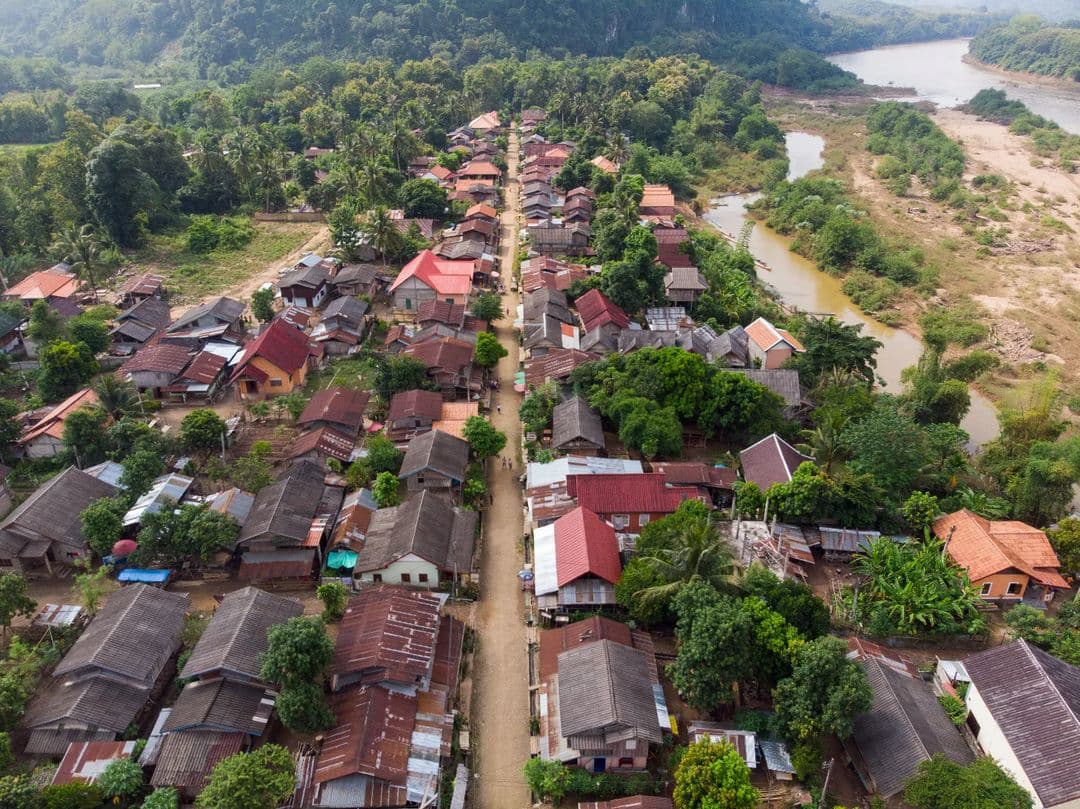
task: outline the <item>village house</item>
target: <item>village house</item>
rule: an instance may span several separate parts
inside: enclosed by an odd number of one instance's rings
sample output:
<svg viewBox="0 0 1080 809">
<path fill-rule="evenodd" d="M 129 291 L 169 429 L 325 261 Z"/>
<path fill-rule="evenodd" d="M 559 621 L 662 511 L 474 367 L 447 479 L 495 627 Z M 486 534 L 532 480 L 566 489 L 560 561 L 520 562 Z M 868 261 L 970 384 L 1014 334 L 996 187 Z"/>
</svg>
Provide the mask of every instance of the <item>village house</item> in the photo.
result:
<svg viewBox="0 0 1080 809">
<path fill-rule="evenodd" d="M 162 739 L 151 781 L 152 786 L 175 786 L 186 800 L 191 800 L 201 791 L 210 772 L 217 762 L 248 747 L 263 736 L 268 727 L 277 694 L 260 680 L 260 655 L 267 649 L 269 629 L 303 613 L 303 607 L 299 602 L 247 586 L 224 596 L 180 673 L 180 677 L 189 681 L 180 693 L 161 729 Z"/>
<path fill-rule="evenodd" d="M 362 341 L 367 328 L 368 316 L 368 304 L 353 297 L 339 297 L 327 305 L 319 322 L 312 331 L 310 340 L 322 347 L 325 354 L 338 356 L 352 353 Z"/>
<path fill-rule="evenodd" d="M 972 761 L 974 756 L 955 725 L 945 712 L 929 684 L 924 681 L 913 664 L 896 658 L 873 644 L 861 643 L 849 657 L 857 660 L 865 672 L 873 693 L 871 708 L 855 717 L 853 735 L 843 743 L 856 772 L 868 791 L 888 800 L 901 792 L 923 762 L 938 754 L 962 765 Z"/>
<path fill-rule="evenodd" d="M 24 340 L 22 328 L 24 323 L 28 323 L 28 319 L 17 316 L 9 312 L 0 312 L 0 352 L 9 356 L 23 354 L 26 350 L 26 345 Z"/>
<path fill-rule="evenodd" d="M 656 184 L 646 184 L 644 187 L 643 196 L 639 206 L 639 214 L 642 220 L 662 224 L 668 224 L 673 220 L 675 213 L 675 197 L 668 185 Z"/>
<path fill-rule="evenodd" d="M 29 423 L 17 440 L 16 445 L 18 453 L 30 458 L 41 458 L 54 457 L 64 450 L 63 438 L 65 419 L 72 413 L 85 407 L 92 407 L 98 405 L 99 401 L 96 393 L 91 388 L 84 388 L 50 409 L 46 409 L 37 419 Z"/>
<path fill-rule="evenodd" d="M 579 223 L 571 226 L 555 225 L 532 225 L 527 228 L 527 233 L 535 250 L 543 255 L 558 256 L 562 255 L 573 256 L 580 256 L 588 253 L 591 232 L 587 226 Z M 539 213 L 541 209 L 535 209 L 534 212 Z M 529 212 L 527 208 L 525 212 L 527 216 Z"/>
<path fill-rule="evenodd" d="M 692 351 L 701 355 L 709 362 L 716 362 L 734 368 L 741 368 L 750 365 L 749 348 L 749 336 L 740 325 L 719 334 L 707 325 L 699 325 L 692 329 Z"/>
<path fill-rule="evenodd" d="M 116 316 L 115 325 L 110 332 L 113 353 L 124 355 L 131 353 L 147 343 L 150 339 L 170 325 L 171 319 L 169 306 L 158 297 L 147 297 L 137 302 Z"/>
<path fill-rule="evenodd" d="M 122 308 L 133 307 L 141 302 L 152 298 L 161 300 L 165 297 L 164 276 L 150 273 L 144 273 L 127 278 L 117 291 L 118 305 Z"/>
<path fill-rule="evenodd" d="M 736 471 L 732 468 L 707 465 L 702 462 L 687 461 L 671 462 L 654 462 L 650 464 L 651 471 L 662 474 L 669 486 L 692 486 L 696 487 L 703 502 L 710 503 L 716 507 L 725 507 L 730 505 L 738 477 Z"/>
<path fill-rule="evenodd" d="M 562 384 L 566 382 L 574 370 L 581 365 L 597 359 L 598 355 L 575 349 L 560 349 L 551 350 L 541 356 L 531 357 L 524 363 L 525 381 L 524 390 L 540 386 L 547 381 L 552 380 Z"/>
<path fill-rule="evenodd" d="M 526 465 L 525 499 L 529 526 L 547 525 L 577 507 L 576 501 L 567 494 L 567 479 L 573 475 L 610 474 L 641 474 L 644 470 L 640 461 L 624 459 L 587 456 L 564 456 L 547 463 L 531 462 Z"/>
<path fill-rule="evenodd" d="M 700 498 L 697 488 L 686 486 L 668 486 L 664 475 L 655 473 L 633 474 L 569 475 L 566 484 L 566 494 L 581 506 L 595 512 L 601 519 L 610 524 L 620 533 L 636 535 L 650 522 L 675 512 L 683 501 Z"/>
<path fill-rule="evenodd" d="M 53 775 L 50 784 L 61 785 L 73 783 L 94 784 L 113 761 L 132 759 L 136 741 L 92 741 L 90 742 L 74 742 L 69 745 Z"/>
<path fill-rule="evenodd" d="M 158 400 L 164 396 L 164 391 L 185 369 L 193 357 L 186 346 L 167 343 L 157 343 L 140 349 L 121 366 L 120 372 L 141 393 Z"/>
<path fill-rule="evenodd" d="M 370 523 L 364 546 L 354 570 L 355 577 L 364 583 L 402 584 L 423 589 L 437 589 L 441 582 L 469 581 L 473 568 L 473 553 L 477 520 L 477 512 L 454 508 L 445 497 L 435 491 L 425 490 L 414 495 L 402 505 L 377 511 Z"/>
<path fill-rule="evenodd" d="M 6 301 L 19 301 L 28 308 L 39 300 L 45 300 L 55 310 L 65 317 L 70 317 L 78 314 L 80 310 L 75 301 L 80 285 L 79 279 L 71 273 L 69 265 L 61 263 L 49 269 L 35 272 L 4 290 L 0 297 Z"/>
<path fill-rule="evenodd" d="M 405 481 L 410 493 L 425 490 L 444 490 L 452 494 L 458 493 L 465 479 L 469 455 L 469 446 L 466 441 L 437 429 L 433 429 L 409 440 L 398 476 Z"/>
<path fill-rule="evenodd" d="M 286 451 L 285 456 L 288 461 L 293 463 L 303 459 L 324 466 L 327 460 L 332 458 L 346 466 L 354 460 L 357 455 L 356 448 L 357 438 L 332 427 L 322 426 L 307 431 L 295 438 Z"/>
<path fill-rule="evenodd" d="M 577 325 L 578 319 L 570 310 L 566 293 L 563 291 L 547 287 L 543 287 L 525 295 L 521 309 L 520 324 L 524 339 L 528 339 L 534 331 L 542 326 L 546 318 L 551 317 L 565 324 Z"/>
<path fill-rule="evenodd" d="M 419 179 L 424 179 L 436 182 L 444 188 L 452 187 L 456 179 L 455 173 L 449 169 L 439 164 L 433 164 L 419 175 Z"/>
<path fill-rule="evenodd" d="M 344 493 L 340 487 L 325 485 L 325 471 L 317 464 L 306 461 L 297 461 L 280 473 L 276 482 L 263 488 L 257 494 L 249 515 L 238 536 L 237 549 L 242 552 L 240 572 L 240 579 L 253 582 L 272 580 L 307 580 L 321 561 L 324 539 L 336 519 Z"/>
<path fill-rule="evenodd" d="M 378 265 L 368 264 L 346 264 L 334 273 L 329 282 L 332 294 L 344 297 L 365 297 L 370 301 L 374 301 L 381 293 L 385 284 L 381 269 Z"/>
<path fill-rule="evenodd" d="M 450 400 L 458 398 L 469 397 L 482 391 L 483 387 L 484 370 L 473 364 L 475 347 L 472 343 L 453 337 L 442 337 L 411 343 L 402 353 L 418 360 L 423 363 L 431 380 L 441 391 L 444 398 Z"/>
<path fill-rule="evenodd" d="M 540 757 L 597 773 L 645 770 L 651 747 L 660 745 L 671 728 L 665 698 L 659 679 L 653 644 L 648 632 L 638 631 L 604 617 L 594 617 L 540 633 Z"/>
<path fill-rule="evenodd" d="M 535 579 L 534 584 L 538 607 L 545 610 L 578 607 L 592 608 L 616 603 L 614 587 L 622 572 L 618 540 L 614 529 L 589 509 L 578 507 L 550 524 L 536 528 L 533 534 Z"/>
<path fill-rule="evenodd" d="M 468 124 L 468 129 L 472 131 L 477 137 L 482 137 L 494 131 L 501 129 L 502 125 L 499 114 L 495 111 L 489 111 L 479 115 Z"/>
<path fill-rule="evenodd" d="M 784 403 L 782 411 L 785 418 L 794 418 L 803 406 L 803 399 L 798 370 L 782 368 L 769 370 L 754 368 L 730 368 L 731 372 L 738 373 L 759 384 L 781 397 Z"/>
<path fill-rule="evenodd" d="M 41 485 L 0 522 L 0 567 L 25 575 L 45 572 L 51 575 L 89 557 L 90 553 L 82 528 L 79 514 L 93 501 L 116 494 L 117 488 L 72 466 Z"/>
<path fill-rule="evenodd" d="M 165 507 L 174 505 L 183 501 L 194 481 L 192 477 L 174 473 L 166 473 L 154 479 L 148 490 L 139 496 L 123 516 L 122 523 L 125 529 L 129 531 L 138 527 L 146 515 L 160 512 Z"/>
<path fill-rule="evenodd" d="M 406 441 L 417 435 L 431 430 L 434 422 L 441 417 L 443 398 L 441 392 L 421 390 L 410 390 L 394 394 L 390 401 L 386 420 L 387 436 L 398 443 Z"/>
<path fill-rule="evenodd" d="M 393 299 L 393 305 L 398 310 L 415 311 L 424 300 L 436 299 L 452 303 L 467 304 L 472 289 L 474 268 L 473 261 L 451 261 L 438 258 L 431 250 L 423 250 L 404 267 L 394 280 L 389 289 Z"/>
<path fill-rule="evenodd" d="M 279 279 L 278 286 L 283 305 L 294 305 L 310 309 L 317 309 L 325 302 L 329 289 L 330 272 L 324 264 L 320 262 L 309 266 L 302 263 Z"/>
<path fill-rule="evenodd" d="M 437 324 L 447 325 L 455 329 L 473 331 L 483 331 L 487 326 L 486 322 L 478 320 L 469 314 L 466 305 L 432 299 L 422 302 L 417 310 L 416 322 L 422 329 Z"/>
<path fill-rule="evenodd" d="M 584 333 L 589 334 L 600 328 L 615 333 L 628 328 L 630 321 L 626 313 L 599 290 L 594 288 L 579 297 L 575 300 L 574 305 L 580 317 Z"/>
<path fill-rule="evenodd" d="M 228 343 L 207 343 L 203 350 L 194 356 L 190 363 L 170 384 L 162 389 L 169 401 L 185 404 L 194 402 L 209 404 L 214 402 L 224 389 L 229 377 L 229 365 L 242 351 L 241 347 Z"/>
<path fill-rule="evenodd" d="M 237 364 L 230 381 L 239 383 L 237 390 L 240 398 L 244 400 L 259 400 L 290 393 L 304 386 L 313 349 L 306 335 L 282 321 L 276 320 L 268 324 L 256 338 L 245 346 L 244 352 Z"/>
<path fill-rule="evenodd" d="M 602 453 L 605 448 L 605 439 L 600 415 L 581 397 L 576 396 L 556 406 L 553 413 L 552 448 L 578 455 L 586 455 Z"/>
<path fill-rule="evenodd" d="M 669 269 L 664 278 L 665 298 L 673 303 L 688 304 L 694 304 L 709 287 L 702 274 L 696 267 L 680 267 Z"/>
<path fill-rule="evenodd" d="M 582 223 L 589 223 L 592 217 L 593 206 L 589 199 L 582 197 L 576 197 L 572 199 L 569 199 L 563 204 L 560 217 L 565 224 Z"/>
<path fill-rule="evenodd" d="M 749 338 L 749 356 L 754 365 L 764 369 L 778 369 L 791 357 L 797 353 L 802 353 L 806 350 L 801 343 L 786 330 L 776 327 L 760 316 L 744 328 Z"/>
<path fill-rule="evenodd" d="M 584 280 L 587 276 L 587 272 L 584 266 L 570 264 L 548 256 L 537 256 L 522 262 L 521 267 L 522 289 L 527 294 L 546 287 L 553 290 L 566 291 L 575 280 Z"/>
<path fill-rule="evenodd" d="M 449 616 L 440 616 L 441 599 L 432 594 L 391 587 L 370 588 L 350 600 L 341 623 L 329 672 L 334 696 L 331 704 L 339 724 L 325 734 L 312 776 L 314 807 L 390 807 L 416 805 L 439 800 L 440 764 L 449 756 L 454 728 L 453 716 L 465 625 Z"/>
<path fill-rule="evenodd" d="M 243 318 L 245 303 L 226 297 L 217 297 L 205 303 L 189 309 L 167 328 L 161 338 L 163 342 L 176 343 L 193 349 L 200 348 L 209 340 L 224 340 L 241 344 L 245 337 L 245 326 Z"/>
<path fill-rule="evenodd" d="M 616 175 L 619 173 L 619 166 L 603 155 L 598 155 L 589 162 L 605 174 Z"/>
<path fill-rule="evenodd" d="M 939 517 L 933 525 L 934 534 L 945 543 L 946 550 L 953 561 L 967 572 L 968 577 L 983 599 L 996 600 L 1046 602 L 1052 599 L 1055 592 L 1068 590 L 1069 584 L 1061 574 L 1058 557 L 1044 532 L 1020 521 L 990 521 L 966 509 Z"/>
<path fill-rule="evenodd" d="M 970 681 L 965 698 L 968 714 L 965 727 L 985 754 L 991 757 L 1030 794 L 1035 809 L 1074 809 L 1080 805 L 1080 760 L 1075 753 L 1080 747 L 1080 669 L 1064 662 L 1022 639 L 977 653 L 962 661 Z"/>
<path fill-rule="evenodd" d="M 109 595 L 102 608 L 53 671 L 56 685 L 31 703 L 21 724 L 29 733 L 25 751 L 28 755 L 63 756 L 71 742 L 113 741 L 141 716 L 148 701 L 157 697 L 169 683 L 173 672 L 172 661 L 180 646 L 180 636 L 189 603 L 186 596 L 139 583 L 123 587 Z"/>
<path fill-rule="evenodd" d="M 803 462 L 814 461 L 811 457 L 801 453 L 777 434 L 773 433 L 741 451 L 739 457 L 743 479 L 749 483 L 754 483 L 763 492 L 773 484 L 790 482 L 795 472 Z"/>
<path fill-rule="evenodd" d="M 529 329 L 529 335 L 523 340 L 523 346 L 529 357 L 537 357 L 555 349 L 580 349 L 580 337 L 578 325 L 570 323 L 566 323 L 553 316 L 545 315 L 540 321 Z"/>
<path fill-rule="evenodd" d="M 297 422 L 302 429 L 306 430 L 329 427 L 355 437 L 363 427 L 364 417 L 370 398 L 370 392 L 336 387 L 321 390 L 315 393 L 308 402 Z"/>
</svg>

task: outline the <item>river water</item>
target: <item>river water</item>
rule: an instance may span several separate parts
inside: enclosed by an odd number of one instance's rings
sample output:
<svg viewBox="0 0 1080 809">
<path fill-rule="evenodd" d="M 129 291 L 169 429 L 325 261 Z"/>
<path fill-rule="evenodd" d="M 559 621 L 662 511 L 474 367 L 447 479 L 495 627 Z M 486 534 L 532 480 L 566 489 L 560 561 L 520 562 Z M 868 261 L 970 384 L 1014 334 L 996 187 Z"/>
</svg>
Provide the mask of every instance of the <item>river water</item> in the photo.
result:
<svg viewBox="0 0 1080 809">
<path fill-rule="evenodd" d="M 1064 84 L 1031 81 L 978 67 L 962 61 L 968 50 L 968 39 L 956 39 L 879 48 L 830 56 L 830 61 L 842 68 L 850 71 L 868 84 L 915 89 L 917 99 L 931 101 L 941 106 L 954 107 L 967 103 L 980 89 L 992 88 L 1004 90 L 1009 97 L 1023 102 L 1031 110 L 1054 121 L 1071 133 L 1080 133 L 1080 82 L 1075 88 Z"/>
<path fill-rule="evenodd" d="M 877 372 L 884 381 L 887 390 L 899 392 L 902 369 L 917 363 L 923 348 L 919 340 L 905 331 L 884 325 L 862 312 L 841 290 L 842 280 L 819 270 L 814 263 L 791 251 L 789 239 L 758 223 L 752 233 L 749 247 L 754 256 L 771 269 L 758 271 L 761 280 L 775 291 L 784 302 L 809 313 L 831 314 L 844 323 L 862 325 L 864 334 L 873 336 L 884 344 L 877 354 Z M 789 179 L 794 180 L 823 166 L 824 140 L 819 136 L 792 131 L 786 137 L 790 165 Z M 748 216 L 745 206 L 758 198 L 756 193 L 719 198 L 704 216 L 705 220 L 726 233 L 737 236 Z M 998 431 L 996 412 L 989 400 L 972 390 L 971 409 L 961 425 L 970 435 L 972 448 L 976 448 L 995 437 Z"/>
</svg>

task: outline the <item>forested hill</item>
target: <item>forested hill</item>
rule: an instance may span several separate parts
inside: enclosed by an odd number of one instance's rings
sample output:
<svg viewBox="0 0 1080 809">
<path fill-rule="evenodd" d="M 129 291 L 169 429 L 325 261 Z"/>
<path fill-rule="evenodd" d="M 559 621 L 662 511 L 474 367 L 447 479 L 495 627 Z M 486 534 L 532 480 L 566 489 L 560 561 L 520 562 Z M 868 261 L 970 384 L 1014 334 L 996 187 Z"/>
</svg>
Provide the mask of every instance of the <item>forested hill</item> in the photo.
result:
<svg viewBox="0 0 1080 809">
<path fill-rule="evenodd" d="M 386 58 L 398 62 L 440 55 L 457 64 L 535 53 L 555 55 L 619 55 L 639 44 L 659 53 L 696 52 L 711 59 L 725 56 L 733 44 L 767 33 L 770 47 L 782 49 L 794 45 L 814 50 L 826 47 L 828 26 L 815 10 L 799 0 L 545 0 L 197 0 L 34 0 L 0 3 L 0 53 L 9 56 L 46 56 L 70 65 L 96 65 L 116 68 L 159 63 L 194 66 L 199 77 L 229 78 L 227 65 L 275 60 L 294 64 L 316 54 L 336 58 Z"/>
<path fill-rule="evenodd" d="M 974 38 L 970 46 L 970 54 L 980 61 L 1006 69 L 1080 81 L 1080 22 L 1074 23 L 1069 27 L 1054 27 L 1033 16 L 1017 17 L 1007 25 L 988 29 Z"/>
</svg>

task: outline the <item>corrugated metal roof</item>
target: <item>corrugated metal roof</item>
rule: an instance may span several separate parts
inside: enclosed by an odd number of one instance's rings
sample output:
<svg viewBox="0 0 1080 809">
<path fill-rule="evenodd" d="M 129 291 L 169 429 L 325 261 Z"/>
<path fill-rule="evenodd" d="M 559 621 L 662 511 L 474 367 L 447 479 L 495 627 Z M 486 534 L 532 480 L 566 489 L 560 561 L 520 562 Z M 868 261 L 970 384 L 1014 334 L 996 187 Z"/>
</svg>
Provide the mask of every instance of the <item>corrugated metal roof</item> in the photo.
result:
<svg viewBox="0 0 1080 809">
<path fill-rule="evenodd" d="M 149 491 L 143 494 L 125 514 L 123 522 L 126 527 L 139 524 L 145 515 L 159 512 L 167 503 L 175 505 L 180 502 L 194 481 L 193 478 L 175 473 L 171 473 L 158 477 L 154 482 Z"/>
<path fill-rule="evenodd" d="M 557 580 L 560 587 L 584 576 L 594 576 L 614 584 L 620 578 L 622 567 L 614 528 L 604 522 L 592 511 L 579 507 L 554 522 L 555 549 Z"/>
<path fill-rule="evenodd" d="M 599 513 L 648 513 L 653 514 L 674 512 L 682 501 L 699 498 L 697 489 L 690 487 L 668 487 L 664 475 L 655 473 L 633 474 L 570 475 L 567 479 L 567 494 L 577 499 L 579 505 Z"/>
</svg>

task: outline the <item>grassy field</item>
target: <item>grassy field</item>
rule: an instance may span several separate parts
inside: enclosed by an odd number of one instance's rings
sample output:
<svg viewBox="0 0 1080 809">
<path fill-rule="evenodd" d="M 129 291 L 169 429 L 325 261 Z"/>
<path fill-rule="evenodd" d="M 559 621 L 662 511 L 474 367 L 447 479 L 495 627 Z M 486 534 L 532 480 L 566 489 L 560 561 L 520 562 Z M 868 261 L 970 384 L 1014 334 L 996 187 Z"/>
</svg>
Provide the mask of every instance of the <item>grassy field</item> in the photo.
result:
<svg viewBox="0 0 1080 809">
<path fill-rule="evenodd" d="M 132 258 L 139 268 L 163 274 L 174 303 L 187 302 L 241 285 L 270 268 L 303 245 L 319 231 L 321 225 L 308 223 L 257 223 L 255 239 L 238 251 L 216 251 L 206 254 L 193 253 L 188 250 L 184 231 L 150 235 L 146 245 L 135 253 Z"/>
<path fill-rule="evenodd" d="M 370 359 L 357 355 L 332 359 L 324 370 L 310 372 L 305 385 L 305 392 L 309 394 L 331 387 L 340 387 L 358 390 L 372 390 L 375 377 L 375 368 Z"/>
</svg>

